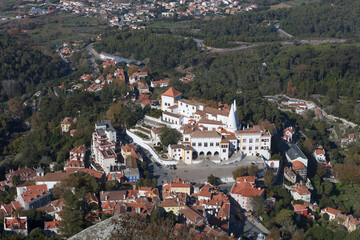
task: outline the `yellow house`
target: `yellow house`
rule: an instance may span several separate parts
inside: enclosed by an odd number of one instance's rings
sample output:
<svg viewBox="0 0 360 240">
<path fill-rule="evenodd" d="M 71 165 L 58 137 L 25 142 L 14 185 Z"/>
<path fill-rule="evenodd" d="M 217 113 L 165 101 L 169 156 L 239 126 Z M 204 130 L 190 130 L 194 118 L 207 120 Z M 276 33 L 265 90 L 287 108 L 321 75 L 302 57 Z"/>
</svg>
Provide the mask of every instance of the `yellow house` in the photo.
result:
<svg viewBox="0 0 360 240">
<path fill-rule="evenodd" d="M 180 203 L 173 200 L 164 200 L 166 201 L 162 201 L 159 205 L 159 207 L 163 208 L 166 212 L 170 212 L 171 211 L 176 215 L 178 215 L 179 210 L 185 209 L 185 205 L 183 205 Z"/>
</svg>

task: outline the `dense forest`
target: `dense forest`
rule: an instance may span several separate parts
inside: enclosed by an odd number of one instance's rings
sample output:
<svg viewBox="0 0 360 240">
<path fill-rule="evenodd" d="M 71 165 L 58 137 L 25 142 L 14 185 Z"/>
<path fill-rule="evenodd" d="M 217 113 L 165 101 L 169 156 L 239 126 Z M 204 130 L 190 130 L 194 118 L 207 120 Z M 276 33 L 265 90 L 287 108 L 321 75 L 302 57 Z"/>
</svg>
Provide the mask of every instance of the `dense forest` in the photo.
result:
<svg viewBox="0 0 360 240">
<path fill-rule="evenodd" d="M 358 44 L 353 44 L 310 46 L 291 46 L 276 44 L 269 44 L 239 52 L 213 57 L 209 56 L 203 65 L 195 71 L 197 78 L 189 86 L 185 86 L 185 95 L 192 97 L 199 97 L 227 102 L 238 93 L 242 98 L 247 95 L 254 96 L 253 91 L 257 92 L 257 95 L 264 95 L 284 93 L 291 96 L 309 99 L 315 94 L 319 94 L 323 96 L 321 103 L 324 107 L 332 106 L 328 110 L 332 113 L 348 118 L 356 122 L 360 122 L 360 117 L 357 105 L 356 101 L 360 95 L 360 86 L 358 80 L 360 73 L 358 67 L 360 63 Z"/>
<path fill-rule="evenodd" d="M 259 9 L 254 11 L 238 14 L 224 18 L 217 18 L 207 21 L 194 20 L 191 25 L 192 31 L 185 31 L 183 30 L 175 31 L 179 34 L 196 38 L 204 39 L 204 44 L 213 47 L 231 47 L 233 42 L 270 42 L 283 40 L 275 27 L 275 22 L 280 22 L 280 27 L 296 37 L 294 38 L 315 37 L 348 38 L 358 38 L 360 31 L 360 17 L 359 13 L 360 9 L 360 2 L 351 0 L 321 0 L 319 2 L 286 9 L 269 10 Z"/>
<path fill-rule="evenodd" d="M 290 9 L 286 17 L 281 19 L 280 24 L 282 28 L 298 37 L 324 37 L 347 38 L 358 38 L 360 31 L 360 17 L 359 13 L 360 9 L 360 2 L 352 0 L 320 0 L 320 2 L 309 5 L 305 5 Z"/>
<path fill-rule="evenodd" d="M 32 93 L 40 83 L 44 83 L 51 80 L 56 79 L 62 76 L 66 73 L 66 69 L 62 64 L 60 60 L 57 60 L 43 54 L 39 51 L 28 47 L 16 44 L 16 38 L 1 34 L 0 35 L 0 101 L 8 100 L 6 98 L 17 97 L 25 93 Z"/>
<path fill-rule="evenodd" d="M 180 64 L 186 67 L 196 64 L 200 53 L 200 51 L 197 47 L 195 42 L 191 39 L 185 39 L 168 34 L 155 34 L 148 30 L 146 31 L 134 31 L 110 32 L 96 45 L 97 51 L 103 51 L 107 53 L 116 53 L 121 54 L 121 56 L 142 61 L 152 68 L 153 71 L 166 70 L 176 67 Z"/>
</svg>

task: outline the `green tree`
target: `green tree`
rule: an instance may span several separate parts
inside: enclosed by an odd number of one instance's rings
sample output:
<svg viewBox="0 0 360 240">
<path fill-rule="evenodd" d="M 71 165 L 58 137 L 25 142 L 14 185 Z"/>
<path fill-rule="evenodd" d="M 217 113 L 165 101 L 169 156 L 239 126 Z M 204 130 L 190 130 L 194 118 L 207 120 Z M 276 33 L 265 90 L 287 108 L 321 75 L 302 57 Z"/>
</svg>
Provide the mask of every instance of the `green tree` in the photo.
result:
<svg viewBox="0 0 360 240">
<path fill-rule="evenodd" d="M 215 186 L 219 185 L 219 181 L 220 181 L 219 177 L 217 177 L 212 174 L 209 176 L 208 175 L 207 182 L 209 183 L 214 186 Z"/>
<path fill-rule="evenodd" d="M 20 180 L 20 175 L 14 175 L 12 178 L 12 183 L 15 185 L 13 186 L 17 186 L 20 185 L 21 181 Z"/>
<path fill-rule="evenodd" d="M 263 214 L 264 210 L 264 206 L 265 202 L 263 198 L 264 197 L 257 196 L 250 198 L 250 203 L 253 209 L 257 215 L 259 215 Z"/>
<path fill-rule="evenodd" d="M 116 180 L 110 180 L 106 182 L 105 187 L 106 191 L 111 191 L 118 190 L 120 187 L 120 183 Z"/>
<path fill-rule="evenodd" d="M 166 147 L 171 144 L 175 144 L 179 142 L 181 139 L 181 133 L 175 129 L 164 127 L 161 132 L 160 138 L 161 144 L 164 146 L 162 147 Z"/>
<path fill-rule="evenodd" d="M 266 170 L 264 173 L 264 183 L 266 186 L 270 186 L 272 183 L 274 179 L 274 175 L 272 171 L 270 170 Z"/>
</svg>

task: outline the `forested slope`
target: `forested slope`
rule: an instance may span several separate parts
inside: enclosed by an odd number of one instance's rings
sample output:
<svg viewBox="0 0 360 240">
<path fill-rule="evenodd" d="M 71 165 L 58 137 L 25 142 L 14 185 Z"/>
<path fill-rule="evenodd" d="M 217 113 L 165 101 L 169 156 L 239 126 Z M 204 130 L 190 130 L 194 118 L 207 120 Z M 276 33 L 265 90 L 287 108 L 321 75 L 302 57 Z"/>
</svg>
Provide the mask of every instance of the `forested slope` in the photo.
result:
<svg viewBox="0 0 360 240">
<path fill-rule="evenodd" d="M 37 85 L 60 77 L 64 74 L 65 69 L 59 60 L 54 60 L 50 57 L 45 55 L 38 51 L 25 46 L 20 46 L 16 44 L 16 39 L 0 33 L 0 101 L 4 101 L 9 97 L 15 97 L 28 92 L 34 90 Z"/>
<path fill-rule="evenodd" d="M 286 17 L 282 18 L 280 23 L 282 28 L 294 35 L 298 37 L 325 37 L 348 38 L 359 38 L 360 30 L 360 1 L 354 0 L 322 0 L 318 3 L 301 6 L 290 9 Z"/>
<path fill-rule="evenodd" d="M 96 45 L 97 51 L 104 51 L 107 53 L 117 53 L 125 57 L 130 57 L 141 61 L 148 62 L 148 65 L 154 70 L 165 70 L 176 67 L 177 65 L 182 64 L 186 66 L 196 64 L 196 59 L 200 53 L 200 49 L 198 49 L 195 42 L 191 39 L 184 40 L 183 38 L 178 37 L 168 34 L 156 34 L 148 31 L 134 31 L 110 32 Z"/>
</svg>

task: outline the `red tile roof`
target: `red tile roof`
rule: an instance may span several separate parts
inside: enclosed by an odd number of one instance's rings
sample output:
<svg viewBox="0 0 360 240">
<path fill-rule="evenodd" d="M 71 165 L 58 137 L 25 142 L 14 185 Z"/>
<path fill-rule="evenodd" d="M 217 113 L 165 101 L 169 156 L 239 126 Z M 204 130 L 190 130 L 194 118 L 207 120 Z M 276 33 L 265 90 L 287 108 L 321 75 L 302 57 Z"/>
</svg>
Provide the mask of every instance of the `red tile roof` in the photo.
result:
<svg viewBox="0 0 360 240">
<path fill-rule="evenodd" d="M 264 193 L 264 189 L 259 189 L 255 187 L 251 184 L 247 182 L 243 182 L 239 183 L 236 183 L 231 192 L 233 194 L 238 194 L 244 197 L 249 197 L 260 196 Z"/>
<path fill-rule="evenodd" d="M 292 163 L 294 170 L 306 170 L 306 168 L 304 164 L 300 161 L 293 161 Z"/>
<path fill-rule="evenodd" d="M 171 87 L 161 95 L 166 96 L 167 96 L 175 98 L 182 95 L 183 94 L 179 92 L 172 87 Z"/>
<path fill-rule="evenodd" d="M 51 229 L 58 228 L 59 226 L 59 222 L 56 220 L 52 220 L 54 221 L 49 221 L 45 222 L 45 225 L 46 229 Z"/>
<path fill-rule="evenodd" d="M 10 218 L 5 218 L 5 224 L 6 228 L 15 229 L 27 229 L 27 219 L 22 219 L 15 216 L 16 217 Z"/>
</svg>

